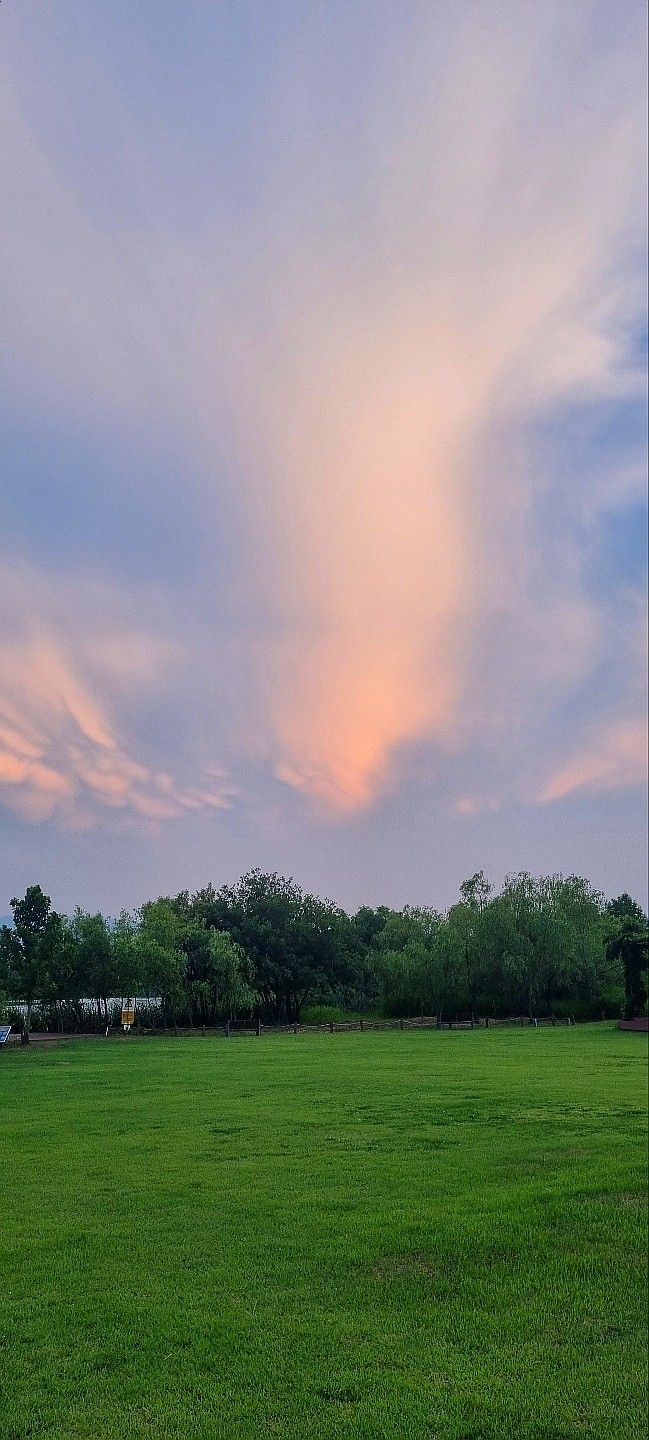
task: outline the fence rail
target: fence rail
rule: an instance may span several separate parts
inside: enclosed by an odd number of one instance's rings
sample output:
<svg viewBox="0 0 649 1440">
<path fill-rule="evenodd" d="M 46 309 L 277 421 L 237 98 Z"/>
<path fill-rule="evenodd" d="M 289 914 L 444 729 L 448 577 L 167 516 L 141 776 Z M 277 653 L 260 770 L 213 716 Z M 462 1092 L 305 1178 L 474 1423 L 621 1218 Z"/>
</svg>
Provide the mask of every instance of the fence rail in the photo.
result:
<svg viewBox="0 0 649 1440">
<path fill-rule="evenodd" d="M 571 1026 L 576 1023 L 573 1017 L 540 1017 L 516 1016 L 501 1018 L 460 1015 L 442 1018 L 424 1015 L 415 1017 L 365 1019 L 307 1024 L 297 1022 L 274 1025 L 263 1024 L 257 1019 L 246 1021 L 231 1021 L 215 1027 L 193 1026 L 179 1026 L 171 1028 L 134 1026 L 128 1038 L 162 1036 L 183 1037 L 210 1036 L 218 1038 L 252 1037 L 264 1035 L 359 1033 L 379 1031 L 487 1029 L 506 1026 L 516 1028 L 526 1027 Z M 72 1039 L 125 1039 L 120 1029 L 112 1028 L 105 1032 L 30 1032 L 30 1043 L 50 1045 Z M 22 1034 L 15 1030 L 8 1038 L 7 1045 L 20 1044 Z M 590 1020 L 581 1023 L 598 1023 Z"/>
</svg>

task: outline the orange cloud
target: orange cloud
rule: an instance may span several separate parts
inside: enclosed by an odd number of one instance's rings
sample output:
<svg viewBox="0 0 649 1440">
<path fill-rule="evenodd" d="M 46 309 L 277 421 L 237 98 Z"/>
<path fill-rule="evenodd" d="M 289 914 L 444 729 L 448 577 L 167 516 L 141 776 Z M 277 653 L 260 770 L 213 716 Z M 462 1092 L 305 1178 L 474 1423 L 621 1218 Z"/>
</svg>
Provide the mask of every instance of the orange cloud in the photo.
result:
<svg viewBox="0 0 649 1440">
<path fill-rule="evenodd" d="M 20 784 L 25 778 L 28 773 L 29 766 L 26 760 L 10 753 L 0 753 L 0 782 L 7 784 Z"/>
<path fill-rule="evenodd" d="M 7 725 L 0 725 L 0 744 L 6 745 L 14 754 L 33 759 L 42 758 L 42 747 L 34 743 L 22 734 L 19 730 Z"/>
<path fill-rule="evenodd" d="M 375 164 L 349 249 L 303 217 L 296 248 L 266 275 L 259 329 L 243 318 L 234 422 L 245 475 L 262 477 L 243 489 L 271 602 L 286 619 L 285 638 L 268 649 L 266 698 L 277 776 L 329 808 L 347 811 L 368 805 L 391 783 L 402 747 L 424 735 L 442 747 L 484 739 L 495 697 L 476 691 L 473 668 L 481 634 L 511 618 L 521 640 L 510 663 L 509 694 L 496 697 L 512 725 L 517 711 L 533 711 L 535 695 L 571 689 L 592 664 L 598 641 L 595 607 L 583 592 L 576 566 L 544 567 L 547 537 L 535 529 L 536 458 L 519 438 L 508 453 L 501 435 L 564 401 L 637 391 L 638 375 L 626 360 L 623 318 L 627 299 L 619 265 L 638 196 L 641 111 L 636 95 L 611 97 L 587 128 L 570 106 L 564 137 L 539 130 L 527 111 L 519 65 L 543 66 L 543 39 L 514 25 L 521 56 L 514 55 L 511 24 L 482 23 L 479 15 L 449 62 L 438 104 L 407 107 L 375 135 Z M 213 338 L 205 336 L 206 373 L 214 375 Z M 291 176 L 298 193 L 305 176 Z"/>
<path fill-rule="evenodd" d="M 578 790 L 597 792 L 645 784 L 647 775 L 647 723 L 640 720 L 630 720 L 616 725 L 600 734 L 593 743 L 577 755 L 551 778 L 539 795 L 539 801 L 543 804 L 559 800 Z"/>
<path fill-rule="evenodd" d="M 91 677 L 92 636 L 86 628 L 82 654 L 73 655 L 70 644 L 44 634 L 40 615 L 38 639 L 28 639 L 33 620 L 27 608 L 18 640 L 0 645 L 0 799 L 25 820 L 38 822 L 55 816 L 69 828 L 89 828 L 106 810 L 149 822 L 178 818 L 192 810 L 229 806 L 234 793 L 224 774 L 218 779 L 209 771 L 190 787 L 179 785 L 168 775 L 156 773 L 133 757 L 119 738 L 115 721 Z M 105 645 L 100 640 L 97 672 L 105 673 Z M 130 646 L 141 658 L 146 648 L 146 639 L 142 637 Z M 34 577 L 24 602 L 38 589 L 43 577 Z M 111 664 L 120 653 L 118 640 L 110 651 Z M 113 690 L 113 702 L 123 692 Z"/>
</svg>

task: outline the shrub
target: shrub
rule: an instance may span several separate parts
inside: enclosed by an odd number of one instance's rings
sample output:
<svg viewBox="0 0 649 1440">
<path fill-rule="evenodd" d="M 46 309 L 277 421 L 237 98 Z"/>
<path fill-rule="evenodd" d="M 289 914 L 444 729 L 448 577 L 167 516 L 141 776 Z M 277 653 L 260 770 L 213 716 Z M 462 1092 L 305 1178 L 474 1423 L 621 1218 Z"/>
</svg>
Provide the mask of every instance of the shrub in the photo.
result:
<svg viewBox="0 0 649 1440">
<path fill-rule="evenodd" d="M 301 1013 L 301 1023 L 308 1025 L 315 1025 L 356 1021 L 363 1017 L 358 1012 L 347 1012 L 337 1006 L 331 1005 L 313 1005 L 305 1008 Z"/>
<path fill-rule="evenodd" d="M 13 1031 L 21 1034 L 25 1025 L 25 1017 L 22 1011 L 8 1006 L 2 1007 L 1 1016 L 2 1023 L 11 1026 Z"/>
</svg>

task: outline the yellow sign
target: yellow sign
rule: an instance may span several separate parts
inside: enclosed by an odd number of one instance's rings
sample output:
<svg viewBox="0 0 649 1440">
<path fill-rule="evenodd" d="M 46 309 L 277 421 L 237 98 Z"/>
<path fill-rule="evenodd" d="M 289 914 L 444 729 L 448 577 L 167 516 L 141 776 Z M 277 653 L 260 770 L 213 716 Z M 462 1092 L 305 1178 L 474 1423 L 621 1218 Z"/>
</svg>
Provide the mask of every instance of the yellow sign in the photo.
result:
<svg viewBox="0 0 649 1440">
<path fill-rule="evenodd" d="M 122 1017 L 121 1022 L 123 1026 L 132 1026 L 135 1022 L 135 1010 L 130 1008 L 122 1008 Z"/>
</svg>

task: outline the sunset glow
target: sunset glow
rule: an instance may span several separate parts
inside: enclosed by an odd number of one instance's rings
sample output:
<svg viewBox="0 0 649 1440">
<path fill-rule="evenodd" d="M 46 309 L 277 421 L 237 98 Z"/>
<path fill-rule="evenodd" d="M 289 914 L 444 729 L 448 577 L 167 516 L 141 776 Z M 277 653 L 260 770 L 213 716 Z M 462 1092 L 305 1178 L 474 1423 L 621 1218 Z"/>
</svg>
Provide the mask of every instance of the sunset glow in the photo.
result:
<svg viewBox="0 0 649 1440">
<path fill-rule="evenodd" d="M 408 869 L 393 870 L 394 824 L 438 848 L 442 893 L 474 862 L 474 841 L 491 830 L 495 870 L 509 869 L 514 835 L 533 835 L 546 868 L 606 870 L 604 835 L 628 831 L 627 855 L 642 884 L 641 798 L 645 777 L 644 466 L 645 6 L 527 4 L 317 7 L 201 6 L 186 17 L 187 72 L 175 61 L 180 15 L 146 2 L 102 18 L 94 6 L 2 7 L 1 113 L 4 467 L 0 570 L 0 797 L 11 887 L 18 891 L 33 826 L 41 826 L 63 896 L 81 868 L 89 902 L 104 900 L 101 856 L 118 853 L 125 869 L 162 886 L 173 857 L 189 885 L 258 862 L 321 878 L 321 887 L 357 899 L 356 862 L 401 893 Z M 583 841 L 582 806 L 599 806 L 592 845 Z M 414 891 L 427 883 L 424 857 L 412 872 Z"/>
</svg>

